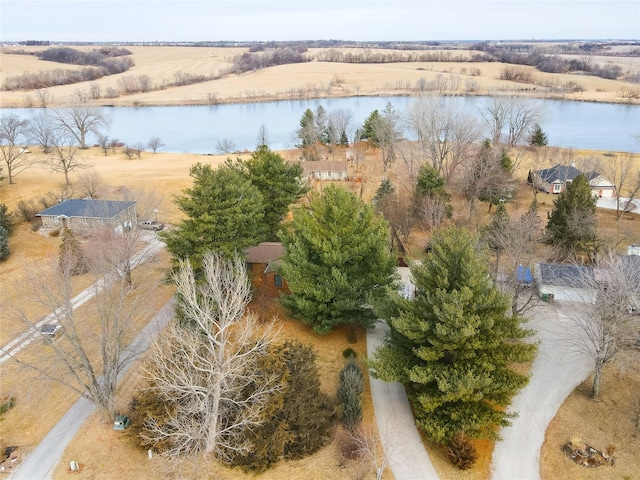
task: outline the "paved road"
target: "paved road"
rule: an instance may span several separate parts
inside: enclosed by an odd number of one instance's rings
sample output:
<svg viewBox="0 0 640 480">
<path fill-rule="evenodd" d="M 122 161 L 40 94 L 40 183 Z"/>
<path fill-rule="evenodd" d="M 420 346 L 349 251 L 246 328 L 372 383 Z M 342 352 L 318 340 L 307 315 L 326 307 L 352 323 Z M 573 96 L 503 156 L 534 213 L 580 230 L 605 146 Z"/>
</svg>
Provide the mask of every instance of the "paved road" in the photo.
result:
<svg viewBox="0 0 640 480">
<path fill-rule="evenodd" d="M 7 361 L 29 345 L 34 340 L 38 338 L 40 329 L 44 324 L 54 324 L 59 323 L 60 316 L 64 314 L 62 308 L 51 313 L 42 319 L 33 326 L 12 341 L 0 348 L 0 363 Z M 132 257 L 131 264 L 133 270 L 146 259 L 158 252 L 164 247 L 164 243 L 160 242 L 156 235 L 149 232 L 142 232 L 141 239 L 147 242 L 146 246 Z M 113 280 L 106 276 L 96 281 L 95 283 L 75 296 L 71 301 L 73 309 L 78 308 L 86 302 L 94 297 L 99 290 Z"/>
<path fill-rule="evenodd" d="M 438 476 L 421 441 L 403 385 L 399 383 L 384 382 L 370 376 L 370 385 L 379 435 L 384 448 L 386 458 L 396 480 L 438 480 Z M 367 330 L 367 353 L 371 356 L 379 345 L 388 327 L 386 323 L 380 322 L 375 327 Z"/>
<path fill-rule="evenodd" d="M 501 430 L 500 435 L 503 440 L 496 443 L 492 461 L 492 480 L 540 480 L 540 452 L 548 425 L 569 394 L 588 377 L 592 370 L 592 361 L 573 352 L 567 345 L 567 333 L 572 325 L 564 312 L 572 310 L 571 304 L 558 302 L 557 306 L 547 305 L 534 312 L 533 318 L 527 326 L 538 331 L 534 339 L 539 341 L 538 354 L 532 365 L 530 382 L 515 398 L 508 411 L 518 413 L 518 417 L 512 420 L 512 425 Z M 572 336 L 581 333 L 571 331 Z"/>
<path fill-rule="evenodd" d="M 16 470 L 9 476 L 9 480 L 51 480 L 53 476 L 53 471 L 71 440 L 73 439 L 83 424 L 94 411 L 96 407 L 82 396 L 67 412 Z M 173 302 L 171 299 L 143 329 L 129 346 L 130 350 L 134 355 L 138 355 L 146 350 L 155 336 L 168 322 L 173 316 Z M 118 377 L 120 380 L 132 363 L 131 361 L 127 366 L 122 369 Z M 64 459 L 70 461 L 74 459 Z"/>
</svg>

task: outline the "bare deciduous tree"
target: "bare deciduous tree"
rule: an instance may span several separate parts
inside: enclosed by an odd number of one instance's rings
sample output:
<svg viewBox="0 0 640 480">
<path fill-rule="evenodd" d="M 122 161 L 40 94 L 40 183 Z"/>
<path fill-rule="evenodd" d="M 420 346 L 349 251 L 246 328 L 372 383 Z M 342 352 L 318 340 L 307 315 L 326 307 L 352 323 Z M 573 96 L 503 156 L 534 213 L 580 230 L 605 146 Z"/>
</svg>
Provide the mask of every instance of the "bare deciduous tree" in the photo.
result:
<svg viewBox="0 0 640 480">
<path fill-rule="evenodd" d="M 84 172 L 79 175 L 76 184 L 80 194 L 83 198 L 96 199 L 101 198 L 105 189 L 105 184 L 100 174 L 95 170 L 91 169 Z"/>
<path fill-rule="evenodd" d="M 578 335 L 571 335 L 568 339 L 574 350 L 592 359 L 594 363 L 594 375 L 591 396 L 592 401 L 600 401 L 602 373 L 605 366 L 615 361 L 622 365 L 632 360 L 636 369 L 639 355 L 636 348 L 639 340 L 640 324 L 640 316 L 634 314 L 633 309 L 640 307 L 640 260 L 636 257 L 610 254 L 602 257 L 595 267 L 592 275 L 586 275 L 581 279 L 581 287 L 591 294 L 586 303 L 577 308 L 569 317 L 574 327 L 579 330 Z"/>
<path fill-rule="evenodd" d="M 160 147 L 164 146 L 164 144 L 160 138 L 155 136 L 151 138 L 150 138 L 147 144 L 147 148 L 149 148 L 155 154 Z"/>
<path fill-rule="evenodd" d="M 120 189 L 121 195 L 121 199 L 127 201 L 136 201 L 136 213 L 139 220 L 150 220 L 157 214 L 158 210 L 162 205 L 164 197 L 162 193 L 155 189 L 150 188 L 146 189 L 132 189 L 122 186 Z"/>
<path fill-rule="evenodd" d="M 443 221 L 450 215 L 450 206 L 448 197 L 441 195 L 422 195 L 419 200 L 416 210 L 417 216 L 424 222 L 424 226 L 430 231 L 435 229 L 440 226 Z"/>
<path fill-rule="evenodd" d="M 0 118 L 0 153 L 7 168 L 9 183 L 13 184 L 14 177 L 33 164 L 27 155 L 28 151 L 26 147 L 28 140 L 28 132 L 29 124 L 26 120 L 22 120 L 14 114 L 4 115 Z"/>
<path fill-rule="evenodd" d="M 232 139 L 225 138 L 217 141 L 216 146 L 216 152 L 222 154 L 227 154 L 231 153 L 236 150 L 236 146 Z"/>
<path fill-rule="evenodd" d="M 633 200 L 640 195 L 640 172 L 634 177 L 632 172 L 634 162 L 631 155 L 627 154 L 622 157 L 615 156 L 607 158 L 602 164 L 602 172 L 616 187 L 616 214 L 617 220 L 620 220 L 625 213 L 633 209 L 634 205 Z"/>
<path fill-rule="evenodd" d="M 269 135 L 268 130 L 265 124 L 262 124 L 258 132 L 258 138 L 257 147 L 259 148 L 262 146 L 268 146 L 269 140 Z"/>
<path fill-rule="evenodd" d="M 390 459 L 398 448 L 399 438 L 396 425 L 390 422 L 379 431 L 361 424 L 355 428 L 345 429 L 340 432 L 339 443 L 343 443 L 343 450 L 342 455 L 349 455 L 345 460 L 351 460 L 352 464 L 349 469 L 354 480 L 369 478 L 373 469 L 376 480 L 381 480 L 384 472 L 388 465 Z"/>
<path fill-rule="evenodd" d="M 397 175 L 398 182 L 403 186 L 405 190 L 413 196 L 415 193 L 418 175 L 421 166 L 425 160 L 422 150 L 413 142 L 405 142 L 400 143 L 397 148 L 399 160 L 394 169 Z"/>
<path fill-rule="evenodd" d="M 473 218 L 476 212 L 476 200 L 480 198 L 498 198 L 501 192 L 508 193 L 512 185 L 512 179 L 510 173 L 503 168 L 501 151 L 490 146 L 487 141 L 476 147 L 476 152 L 467 159 L 457 180 L 464 195 L 467 204 L 469 220 Z"/>
<path fill-rule="evenodd" d="M 75 103 L 70 107 L 52 110 L 56 126 L 63 131 L 75 138 L 82 150 L 88 148 L 86 144 L 86 137 L 88 133 L 99 134 L 101 130 L 109 127 L 110 121 L 108 117 L 97 108 L 89 105 L 81 99 L 77 99 Z"/>
<path fill-rule="evenodd" d="M 49 167 L 52 172 L 63 173 L 65 177 L 65 187 L 67 188 L 71 185 L 69 177 L 69 173 L 76 169 L 86 168 L 86 166 L 77 155 L 77 147 L 73 144 L 73 140 L 65 137 L 61 135 L 57 135 L 53 140 L 50 156 L 45 160 L 45 164 Z"/>
<path fill-rule="evenodd" d="M 102 133 L 98 133 L 96 136 L 97 141 L 100 148 L 103 152 L 106 157 L 111 149 L 112 151 L 112 144 L 111 140 L 107 135 Z"/>
<path fill-rule="evenodd" d="M 44 154 L 48 154 L 55 140 L 55 127 L 50 116 L 46 114 L 39 114 L 32 119 L 29 126 L 29 135 L 30 141 L 34 142 L 42 147 Z"/>
<path fill-rule="evenodd" d="M 535 290 L 526 281 L 521 270 L 519 279 L 518 267 L 531 267 L 535 247 L 542 235 L 543 227 L 542 222 L 534 208 L 530 210 L 518 218 L 513 218 L 498 211 L 489 225 L 483 229 L 482 236 L 483 240 L 487 242 L 491 251 L 495 254 L 495 276 L 502 290 L 511 295 L 511 307 L 514 314 L 523 315 L 536 305 L 536 299 Z M 505 259 L 508 265 L 504 270 L 500 268 L 500 259 Z"/>
<path fill-rule="evenodd" d="M 509 148 L 514 147 L 522 141 L 528 131 L 538 123 L 541 117 L 541 112 L 539 108 L 533 106 L 522 99 L 517 97 L 507 97 L 493 96 L 484 102 L 480 110 L 483 118 L 488 129 L 492 144 L 497 146 L 504 142 Z"/>
<path fill-rule="evenodd" d="M 42 89 L 36 89 L 36 95 L 38 99 L 40 102 L 40 106 L 43 108 L 47 108 L 47 107 L 51 102 L 53 98 L 53 97 L 49 92 L 48 90 L 40 88 Z"/>
<path fill-rule="evenodd" d="M 449 99 L 430 96 L 422 96 L 409 106 L 405 119 L 406 126 L 415 136 L 422 146 L 425 157 L 430 159 L 434 168 L 447 180 L 451 179 L 455 171 L 471 153 L 475 144 L 480 138 L 480 130 L 474 118 L 466 114 Z"/>
<path fill-rule="evenodd" d="M 47 378 L 61 384 L 82 396 L 101 409 L 106 418 L 112 419 L 115 412 L 114 403 L 118 375 L 135 354 L 127 346 L 135 320 L 145 309 L 157 285 L 147 276 L 142 276 L 135 289 L 131 289 L 127 283 L 104 272 L 99 272 L 102 278 L 94 290 L 94 297 L 89 304 L 91 310 L 80 315 L 74 310 L 71 278 L 77 261 L 70 255 L 60 257 L 60 262 L 53 260 L 40 264 L 26 275 L 31 293 L 29 301 L 39 305 L 52 312 L 50 322 L 60 326 L 59 334 L 50 344 L 49 348 L 36 355 L 25 356 L 18 352 L 12 358 L 20 365 L 35 371 Z M 5 313 L 13 316 L 37 332 L 38 319 L 34 319 L 19 305 L 13 305 L 10 311 Z"/>
<path fill-rule="evenodd" d="M 330 151 L 332 152 L 335 160 L 335 147 L 348 138 L 348 131 L 351 125 L 353 114 L 349 109 L 337 109 L 329 112 L 327 121 L 326 134 L 326 139 L 329 144 Z"/>
<path fill-rule="evenodd" d="M 178 310 L 181 314 L 181 322 L 173 322 L 151 348 L 149 354 L 150 360 L 145 369 L 150 391 L 168 406 L 166 417 L 160 422 L 148 420 L 141 434 L 146 442 L 169 444 L 163 454 L 173 458 L 193 454 L 209 454 L 225 460 L 225 451 L 245 453 L 251 447 L 245 431 L 264 422 L 264 413 L 272 396 L 283 388 L 276 375 L 266 374 L 259 366 L 271 342 L 271 327 L 256 325 L 256 317 L 245 311 L 250 299 L 250 288 L 244 263 L 238 257 L 231 261 L 209 252 L 203 259 L 203 280 L 197 281 L 190 263 L 182 262 L 174 278 L 178 291 Z"/>
</svg>

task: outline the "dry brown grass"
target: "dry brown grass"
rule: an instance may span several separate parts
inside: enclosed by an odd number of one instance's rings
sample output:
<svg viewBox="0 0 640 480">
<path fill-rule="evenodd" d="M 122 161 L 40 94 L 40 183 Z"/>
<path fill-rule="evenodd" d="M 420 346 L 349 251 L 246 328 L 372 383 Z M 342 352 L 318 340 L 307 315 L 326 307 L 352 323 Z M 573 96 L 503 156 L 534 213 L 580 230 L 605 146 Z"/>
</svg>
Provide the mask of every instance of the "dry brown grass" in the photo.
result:
<svg viewBox="0 0 640 480">
<path fill-rule="evenodd" d="M 598 404 L 589 400 L 591 384 L 591 378 L 584 382 L 568 397 L 548 427 L 540 458 L 541 477 L 545 480 L 568 479 L 593 480 L 608 479 L 631 480 L 639 478 L 640 470 L 640 437 L 633 438 L 634 427 L 633 420 L 634 405 L 640 397 L 640 371 L 629 372 L 622 377 L 614 367 L 608 367 L 604 373 L 602 399 Z M 563 445 L 574 437 L 578 437 L 599 450 L 605 451 L 610 444 L 615 447 L 615 465 L 590 468 L 577 465 L 565 455 L 562 449 Z"/>
<path fill-rule="evenodd" d="M 214 96 L 216 102 L 240 102 L 291 98 L 292 92 L 297 98 L 338 96 L 415 94 L 416 83 L 420 78 L 430 82 L 438 75 L 460 77 L 460 89 L 455 94 L 465 93 L 465 80 L 474 79 L 478 86 L 477 94 L 513 94 L 533 96 L 547 95 L 544 87 L 501 80 L 499 76 L 504 64 L 496 63 L 424 62 L 376 64 L 348 64 L 315 62 L 278 66 L 187 86 L 173 87 L 147 93 L 100 100 L 97 104 L 124 105 L 170 105 L 209 104 Z M 174 74 L 180 72 L 196 75 L 217 74 L 232 64 L 234 56 L 248 50 L 238 48 L 141 46 L 128 48 L 133 52 L 134 67 L 124 73 L 101 78 L 95 82 L 104 92 L 109 88 L 118 88 L 118 79 L 129 76 L 148 75 L 154 84 L 161 85 L 175 81 Z M 557 98 L 611 102 L 627 102 L 619 96 L 623 87 L 630 88 L 628 83 L 592 77 L 538 72 L 532 67 L 523 67 L 532 73 L 539 84 L 550 83 L 562 85 L 570 81 L 579 83 L 586 91 L 580 93 L 552 94 Z M 27 72 L 58 68 L 69 69 L 75 66 L 41 61 L 32 56 L 0 54 L 0 80 Z M 2 92 L 2 107 L 40 106 L 36 91 Z M 89 82 L 55 87 L 46 89 L 53 100 L 51 105 L 61 105 L 69 101 L 77 90 L 85 91 L 89 90 Z M 629 59 L 611 57 L 609 61 L 618 61 L 626 72 Z M 336 76 L 344 81 L 338 86 L 331 86 L 331 81 Z M 472 77 L 468 74 L 472 68 L 480 70 L 480 75 Z M 27 50 L 40 50 L 44 47 L 23 47 Z M 633 99 L 632 103 L 640 103 L 640 99 Z M 311 53 L 316 53 L 318 49 L 311 49 Z M 80 47 L 88 50 L 94 47 Z"/>
<path fill-rule="evenodd" d="M 80 473 L 79 478 L 105 479 L 128 478 L 138 479 L 149 478 L 172 478 L 174 465 L 159 456 L 149 460 L 146 452 L 138 448 L 135 438 L 112 430 L 110 425 L 103 422 L 98 415 L 93 415 L 65 452 L 61 464 L 56 467 L 53 478 L 65 478 L 69 461 L 75 460 L 85 465 L 84 471 Z M 320 373 L 322 390 L 333 397 L 338 383 L 338 373 L 344 364 L 343 349 L 350 348 L 355 350 L 359 358 L 364 358 L 366 351 L 365 330 L 355 329 L 357 341 L 350 344 L 347 338 L 350 329 L 342 327 L 323 337 L 314 334 L 312 330 L 299 322 L 287 319 L 277 305 L 269 304 L 265 311 L 260 305 L 252 305 L 263 318 L 274 314 L 278 315 L 281 328 L 279 335 L 281 339 L 294 338 L 314 346 L 317 353 L 317 363 Z M 278 464 L 268 471 L 259 475 L 249 474 L 237 469 L 230 469 L 213 462 L 200 458 L 182 467 L 189 471 L 188 478 L 198 479 L 213 478 L 224 480 L 258 478 L 262 480 L 313 478 L 320 476 L 329 480 L 340 480 L 348 478 L 349 467 L 342 466 L 336 450 L 335 441 L 331 441 L 315 454 L 303 459 Z M 124 412 L 141 378 L 133 371 L 124 381 L 120 393 L 120 410 Z M 367 379 L 363 399 L 364 424 L 374 426 L 373 408 Z M 388 471 L 383 478 L 393 478 Z"/>
<path fill-rule="evenodd" d="M 379 95 L 408 93 L 397 86 L 423 78 L 430 81 L 438 74 L 461 75 L 461 68 L 478 67 L 483 73 L 476 78 L 483 93 L 508 93 L 531 87 L 497 80 L 502 65 L 493 63 L 479 64 L 447 63 L 365 65 L 315 63 L 286 65 L 190 86 L 174 88 L 101 102 L 119 105 L 208 103 L 210 93 L 220 101 L 242 101 L 269 98 L 285 98 L 293 91 L 305 91 L 309 95 Z M 190 185 L 189 168 L 196 162 L 217 165 L 227 157 L 183 154 L 143 154 L 142 159 L 129 161 L 121 154 L 105 156 L 97 148 L 81 152 L 85 162 L 101 174 L 108 187 L 105 198 L 118 198 L 125 189 L 139 190 L 152 188 L 163 193 L 164 200 L 159 209 L 159 221 L 176 223 L 182 217 L 170 198 Z M 162 459 L 148 460 L 146 453 L 133 448 L 133 440 L 114 431 L 94 415 L 72 442 L 56 472 L 56 478 L 64 477 L 69 460 L 74 459 L 87 466 L 79 478 L 164 478 L 171 469 Z M 2 423 L 2 436 L 12 444 L 35 445 L 66 411 L 76 398 L 59 386 L 16 371 L 15 367 L 4 364 L 0 367 L 0 392 L 15 392 L 19 402 Z M 173 81 L 174 73 L 208 74 L 228 65 L 241 49 L 170 47 L 132 47 L 136 67 L 120 76 L 147 74 L 156 82 Z M 24 289 L 11 287 L 15 280 L 19 283 L 25 266 L 56 254 L 60 240 L 31 233 L 27 225 L 20 225 L 10 240 L 12 256 L 0 265 L 0 305 L 29 301 Z M 341 329 L 325 337 L 319 337 L 299 323 L 283 319 L 283 335 L 314 344 L 317 350 L 323 390 L 331 394 L 336 390 L 338 372 L 343 364 L 342 350 L 350 347 L 365 355 L 364 333 L 359 331 L 357 345 L 347 344 L 345 331 Z M 281 478 L 317 478 L 319 472 L 328 480 L 348 478 L 348 472 L 340 466 L 332 443 L 308 459 L 285 463 L 259 477 L 266 480 Z M 15 184 L 0 186 L 0 201 L 13 209 L 18 201 L 48 192 L 60 193 L 63 189 L 61 177 L 54 176 L 41 166 L 20 173 Z M 472 471 L 461 472 L 451 465 L 440 448 L 425 442 L 441 479 L 488 479 L 493 442 L 478 442 L 479 463 Z M 628 216 L 621 222 L 616 222 L 612 212 L 599 212 L 600 229 L 614 238 L 640 239 L 640 217 Z M 617 102 L 620 83 L 591 77 L 578 77 L 588 91 L 566 98 Z M 378 153 L 370 151 L 362 167 L 362 182 L 350 186 L 365 199 L 370 199 L 379 185 L 381 173 Z M 0 77 L 49 68 L 68 67 L 36 60 L 31 57 L 2 54 Z M 576 410 L 575 421 L 581 428 L 570 427 L 570 434 L 577 432 L 585 439 L 598 439 L 598 429 L 623 431 L 624 418 L 586 423 L 593 415 Z M 518 172 L 520 183 L 519 195 L 510 205 L 512 214 L 525 212 L 534 196 L 523 184 L 528 168 L 525 160 Z M 34 92 L 2 92 L 2 106 L 26 106 L 29 97 L 35 102 Z M 207 465 L 201 478 L 253 478 L 240 472 Z M 88 85 L 80 84 L 47 89 L 58 104 L 66 102 L 77 89 L 87 89 Z M 139 380 L 133 371 L 124 380 L 119 398 L 121 408 L 125 408 Z M 548 461 L 550 470 L 544 478 L 561 478 L 565 465 L 543 450 L 543 473 Z M 21 328 L 2 316 L 0 320 L 0 344 L 13 336 Z M 545 221 L 554 196 L 538 194 L 539 215 Z M 373 411 L 370 396 L 364 395 L 365 422 L 373 425 Z M 416 250 L 421 250 L 428 235 L 417 231 L 411 238 Z M 577 78 L 535 72 L 535 76 L 561 82 Z M 478 227 L 487 216 L 486 205 L 479 204 L 479 213 L 471 227 Z M 622 405 L 624 391 L 611 388 L 611 402 Z M 117 85 L 117 75 L 97 81 L 102 89 Z M 329 84 L 336 74 L 345 79 L 342 87 L 329 89 Z M 79 291 L 86 286 L 87 279 L 77 278 L 74 290 Z M 554 422 L 569 422 L 562 408 Z M 454 197 L 456 211 L 464 211 L 459 197 Z M 296 152 L 283 152 L 284 158 L 296 158 Z M 35 352 L 41 345 L 33 345 L 27 352 Z M 50 407 L 43 413 L 42 406 L 45 400 Z M 524 94 L 535 95 L 540 93 L 530 90 Z M 640 169 L 640 155 L 635 163 Z M 388 471 L 384 478 L 393 478 Z"/>
</svg>

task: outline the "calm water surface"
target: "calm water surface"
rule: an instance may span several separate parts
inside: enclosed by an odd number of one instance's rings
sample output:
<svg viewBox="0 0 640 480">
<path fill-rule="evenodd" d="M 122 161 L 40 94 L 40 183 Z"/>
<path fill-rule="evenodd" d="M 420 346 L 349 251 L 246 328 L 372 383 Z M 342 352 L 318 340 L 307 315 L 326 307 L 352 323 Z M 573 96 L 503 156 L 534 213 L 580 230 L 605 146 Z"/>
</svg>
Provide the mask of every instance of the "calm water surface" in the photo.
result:
<svg viewBox="0 0 640 480">
<path fill-rule="evenodd" d="M 350 137 L 374 109 L 383 110 L 387 102 L 391 102 L 401 115 L 415 99 L 411 97 L 353 97 L 338 99 L 320 99 L 304 101 L 287 101 L 209 106 L 153 107 L 108 107 L 103 109 L 111 119 L 111 127 L 107 133 L 109 137 L 131 144 L 140 142 L 146 144 L 150 137 L 158 136 L 165 144 L 160 151 L 209 154 L 217 152 L 219 141 L 228 140 L 239 150 L 252 150 L 257 146 L 259 130 L 263 124 L 267 129 L 269 146 L 273 149 L 284 149 L 293 148 L 297 142 L 295 132 L 299 127 L 299 121 L 306 108 L 316 109 L 320 104 L 328 112 L 339 109 L 349 110 L 353 113 Z M 541 108 L 542 114 L 541 126 L 548 136 L 550 146 L 613 151 L 640 152 L 640 106 L 549 100 L 526 99 L 533 106 Z M 486 97 L 449 97 L 469 113 L 480 119 L 479 111 Z M 26 119 L 43 111 L 39 109 L 2 109 L 2 114 L 12 112 Z"/>
</svg>

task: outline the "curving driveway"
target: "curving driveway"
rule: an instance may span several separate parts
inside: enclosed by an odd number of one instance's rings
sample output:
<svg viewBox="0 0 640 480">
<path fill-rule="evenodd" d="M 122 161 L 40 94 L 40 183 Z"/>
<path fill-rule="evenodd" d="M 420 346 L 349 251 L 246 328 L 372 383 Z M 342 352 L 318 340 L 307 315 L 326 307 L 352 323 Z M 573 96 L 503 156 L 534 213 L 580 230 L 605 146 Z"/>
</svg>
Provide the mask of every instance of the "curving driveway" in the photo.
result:
<svg viewBox="0 0 640 480">
<path fill-rule="evenodd" d="M 496 480 L 540 480 L 540 452 L 548 425 L 569 394 L 588 377 L 593 369 L 592 362 L 589 358 L 576 354 L 567 345 L 567 333 L 573 325 L 563 312 L 572 309 L 571 303 L 559 302 L 555 305 L 545 305 L 535 310 L 532 319 L 527 326 L 538 331 L 533 339 L 539 342 L 538 354 L 532 365 L 530 382 L 514 399 L 507 411 L 518 413 L 518 417 L 512 420 L 512 425 L 501 430 L 500 434 L 502 441 L 497 442 L 493 454 L 491 479 Z M 573 336 L 581 333 L 572 331 Z"/>
</svg>

